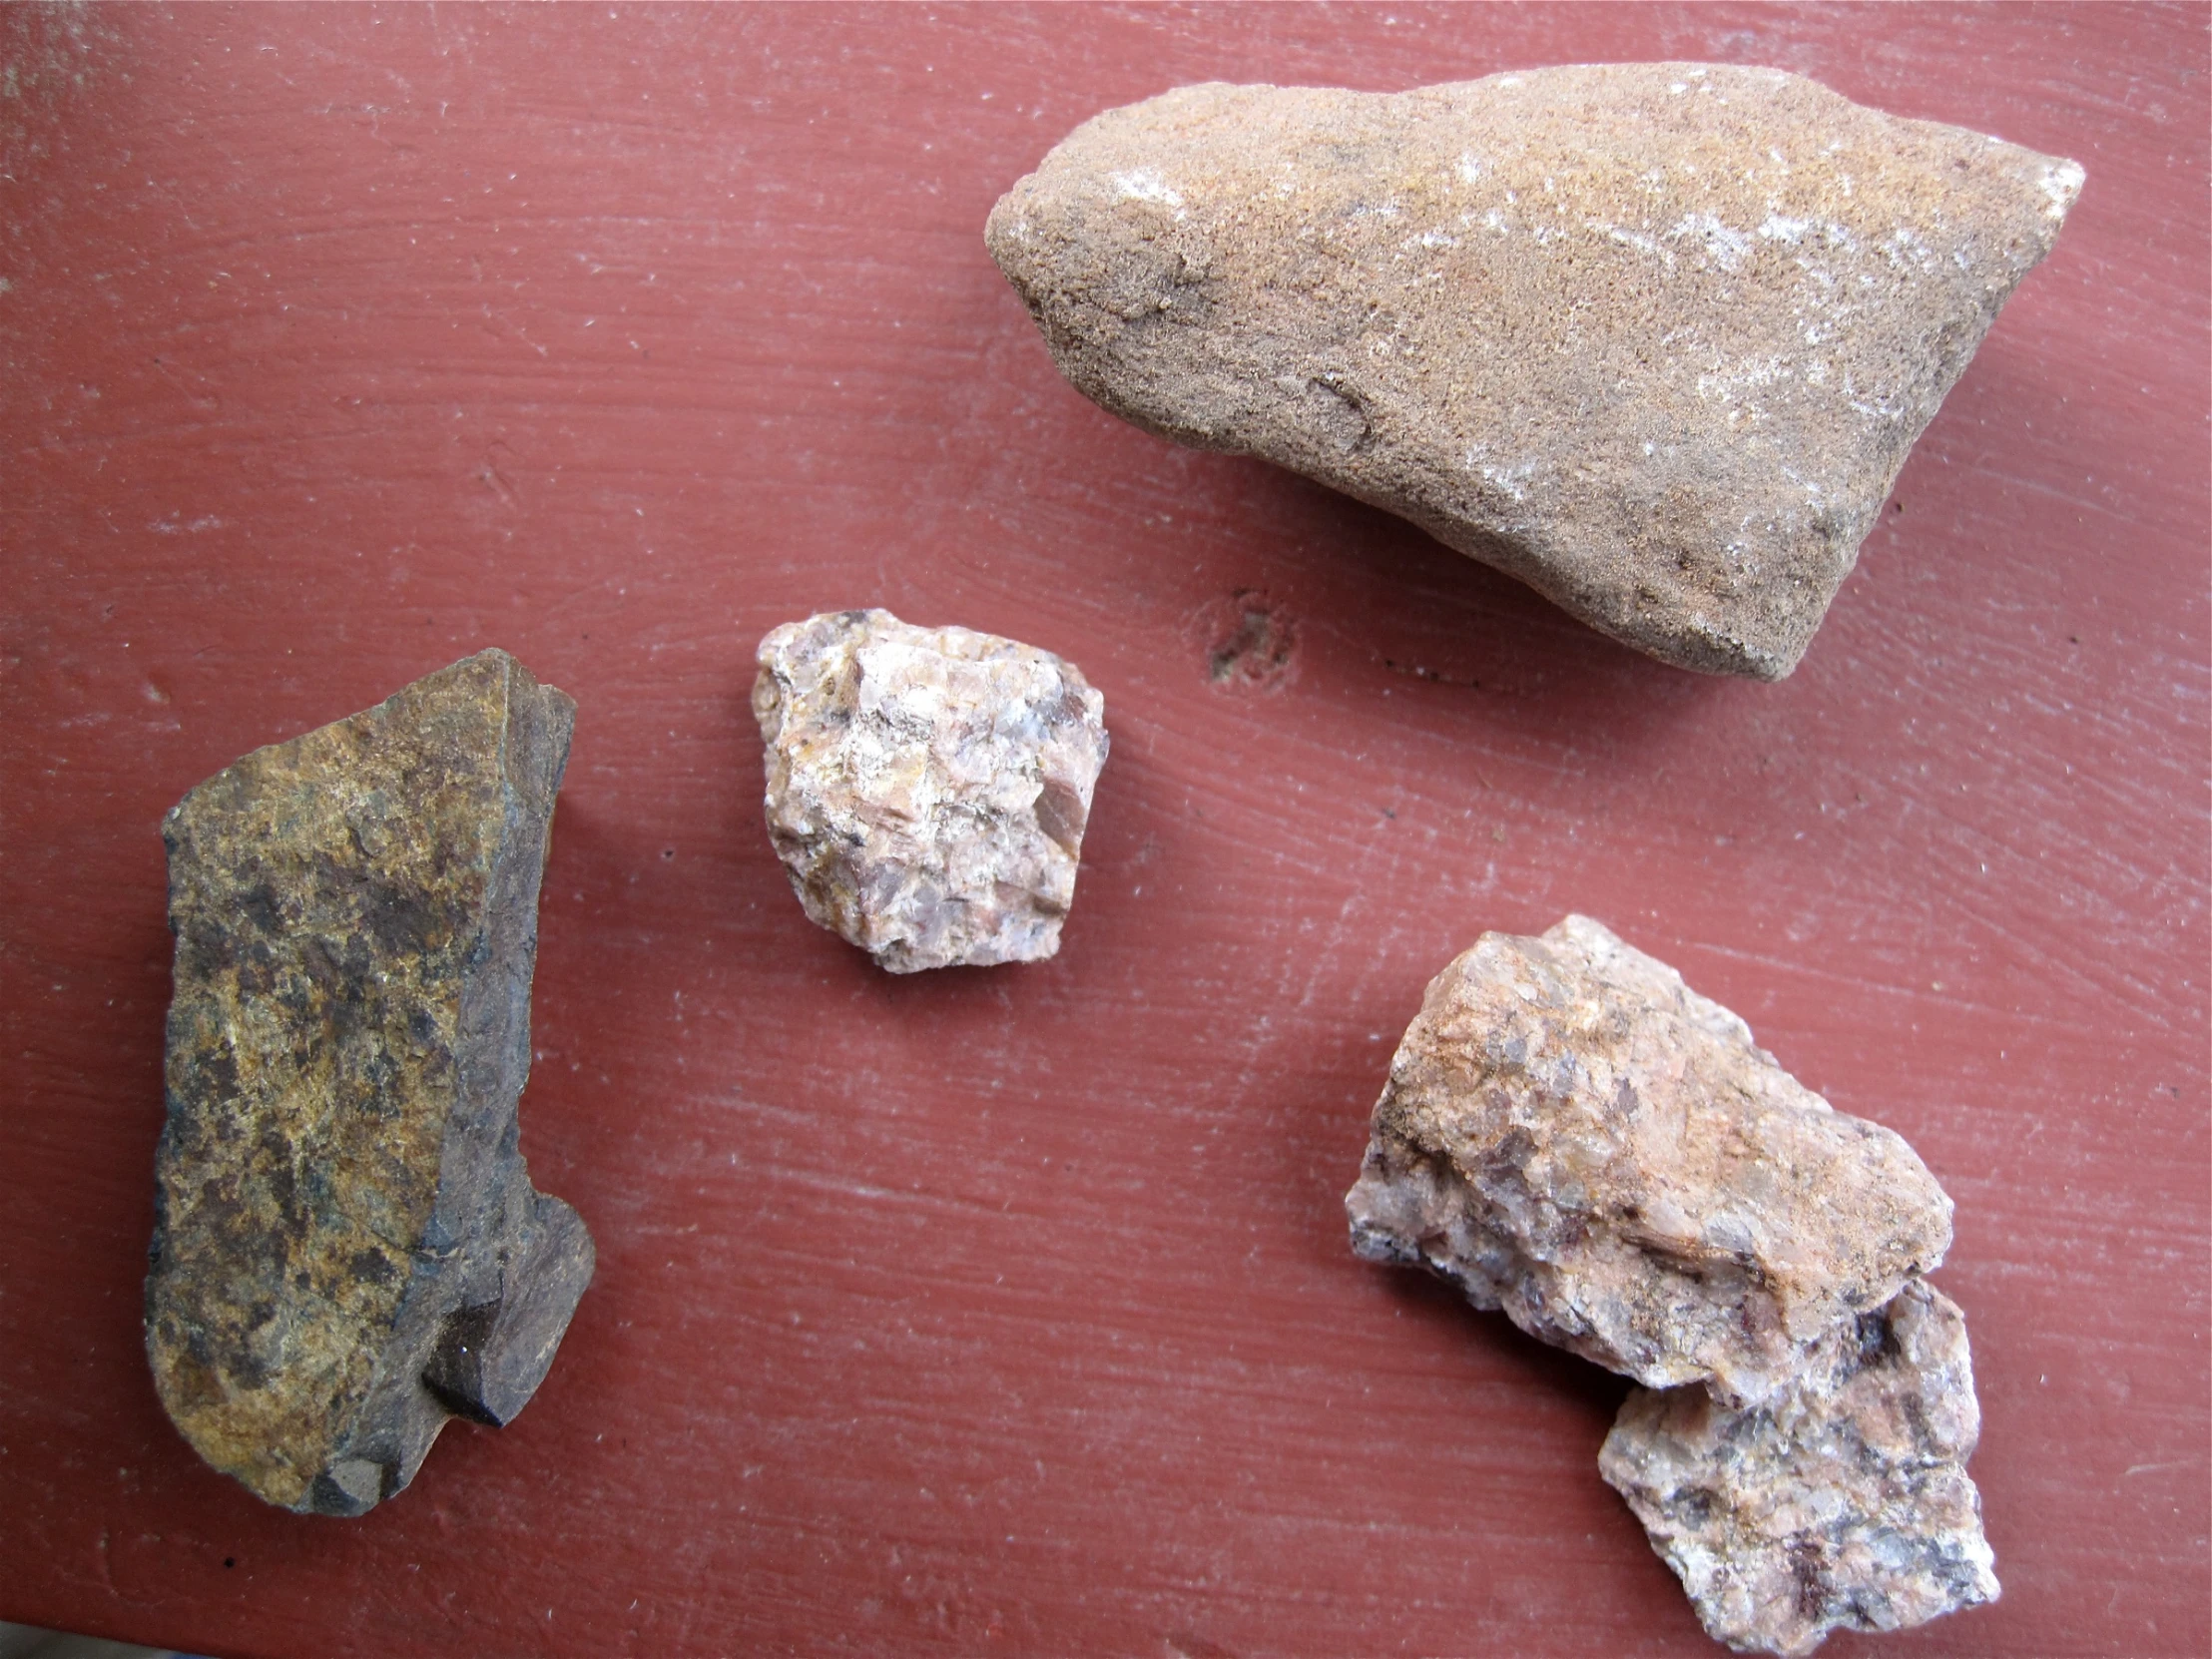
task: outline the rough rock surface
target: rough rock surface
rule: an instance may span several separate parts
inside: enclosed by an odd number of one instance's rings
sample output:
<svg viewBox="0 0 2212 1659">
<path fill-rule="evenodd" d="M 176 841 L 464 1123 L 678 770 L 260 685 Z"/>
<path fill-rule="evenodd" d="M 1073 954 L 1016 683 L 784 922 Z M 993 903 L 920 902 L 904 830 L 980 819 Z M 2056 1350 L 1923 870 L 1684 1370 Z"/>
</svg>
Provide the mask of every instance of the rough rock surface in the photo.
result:
<svg viewBox="0 0 2212 1659">
<path fill-rule="evenodd" d="M 1259 455 L 1411 519 L 1448 544 L 1520 578 L 1586 622 L 1667 662 L 1775 680 L 1798 662 L 1904 461 L 2016 283 L 2049 250 L 2083 180 L 2080 167 L 1953 127 L 1890 117 L 1780 70 L 1664 62 L 1551 68 L 1393 94 L 1208 83 L 1110 111 L 1081 126 L 997 204 L 985 232 L 990 252 L 1030 307 L 1061 369 L 1080 391 L 1151 432 L 1203 447 Z"/>
<path fill-rule="evenodd" d="M 517 1148 L 517 1100 L 527 1075 L 538 888 L 575 706 L 500 651 L 485 651 L 417 682 L 374 709 L 249 756 L 193 790 L 165 821 L 176 950 L 146 1324 L 149 1357 L 163 1405 L 200 1454 L 271 1502 L 306 1512 L 356 1515 L 407 1484 L 449 1414 L 504 1424 L 536 1390 L 594 1266 L 592 1240 L 569 1206 L 534 1191 Z"/>
<path fill-rule="evenodd" d="M 773 630 L 761 643 L 753 702 L 765 741 L 769 831 L 809 917 L 864 949 L 890 972 L 1041 959 L 1054 955 L 1069 907 L 1094 787 L 1109 750 L 1101 698 L 1074 666 L 1046 651 L 962 628 L 910 627 L 881 609 L 824 614 Z"/>
<path fill-rule="evenodd" d="M 1769 1404 L 1736 1410 L 1719 1403 L 1703 1387 L 1632 1391 L 1600 1453 L 1600 1471 L 1627 1501 L 1684 1584 L 1710 1634 L 1733 1647 L 1789 1655 L 1808 1654 L 1833 1628 L 1890 1631 L 1997 1598 L 1992 1554 L 1982 1534 L 1978 1493 L 1963 1466 L 1976 1444 L 1979 1420 L 1963 1318 L 1948 1298 L 1916 1280 L 1885 1309 L 1847 1323 L 1811 1358 L 1799 1382 Z"/>
<path fill-rule="evenodd" d="M 1432 981 L 1392 1060 L 1361 1176 L 1347 1199 L 1355 1251 L 1372 1261 L 1425 1266 L 1457 1284 L 1478 1308 L 1501 1308 L 1528 1333 L 1658 1388 L 1705 1381 L 1729 1403 L 1761 1400 L 1784 1389 L 1833 1328 L 1885 1306 L 1909 1277 L 1934 1269 L 1949 1245 L 1950 1203 L 1916 1154 L 1896 1133 L 1832 1109 L 1758 1048 L 1741 1018 L 1687 988 L 1678 974 L 1585 917 L 1570 915 L 1538 938 L 1487 933 Z"/>
</svg>

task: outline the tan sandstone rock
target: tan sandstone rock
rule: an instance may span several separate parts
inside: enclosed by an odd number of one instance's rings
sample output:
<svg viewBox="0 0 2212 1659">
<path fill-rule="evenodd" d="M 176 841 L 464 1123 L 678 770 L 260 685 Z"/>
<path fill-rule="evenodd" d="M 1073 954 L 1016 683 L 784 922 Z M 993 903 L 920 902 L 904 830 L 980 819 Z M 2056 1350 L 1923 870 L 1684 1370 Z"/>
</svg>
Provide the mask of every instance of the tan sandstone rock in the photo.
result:
<svg viewBox="0 0 2212 1659">
<path fill-rule="evenodd" d="M 1794 1656 L 1811 1652 L 1832 1629 L 1891 1631 L 1998 1597 L 1992 1554 L 1982 1532 L 1978 1492 L 1964 1468 L 1978 1437 L 1979 1419 L 1963 1318 L 1954 1303 L 1915 1280 L 1887 1308 L 1846 1323 L 1810 1358 L 1796 1383 L 1765 1405 L 1730 1409 L 1701 1387 L 1632 1391 L 1602 1449 L 1599 1469 L 1643 1522 L 1654 1546 L 1681 1578 L 1709 1633 L 1732 1647 Z"/>
<path fill-rule="evenodd" d="M 2017 282 L 2049 251 L 2084 177 L 2079 166 L 1956 128 L 1888 116 L 1777 70 L 1667 62 L 1548 68 L 1395 94 L 1215 84 L 1185 87 L 1086 122 L 999 202 L 985 231 L 990 252 L 1031 309 L 1061 370 L 1088 397 L 1152 432 L 1202 447 L 1260 455 L 1408 518 L 1453 547 L 1520 578 L 1586 622 L 1664 661 L 1695 669 L 1779 680 L 1801 657 L 1907 456 Z"/>
<path fill-rule="evenodd" d="M 1705 1382 L 1724 1402 L 1757 1402 L 1786 1390 L 1830 1332 L 1887 1304 L 1909 1278 L 1935 1268 L 1950 1242 L 1950 1203 L 1911 1147 L 1891 1130 L 1834 1110 L 1755 1045 L 1743 1021 L 1592 920 L 1572 914 L 1538 938 L 1488 933 L 1433 980 L 1391 1063 L 1361 1176 L 1347 1199 L 1355 1251 L 1372 1261 L 1424 1266 L 1457 1284 L 1478 1308 L 1500 1308 L 1525 1331 L 1656 1388 Z"/>
<path fill-rule="evenodd" d="M 1069 907 L 1095 784 L 1108 752 L 1101 697 L 1074 666 L 1046 651 L 968 629 L 910 627 L 881 609 L 824 614 L 773 630 L 761 643 L 753 704 L 766 744 L 767 811 L 770 833 L 809 917 L 864 949 L 890 972 L 1041 959 L 1054 955 Z"/>
</svg>

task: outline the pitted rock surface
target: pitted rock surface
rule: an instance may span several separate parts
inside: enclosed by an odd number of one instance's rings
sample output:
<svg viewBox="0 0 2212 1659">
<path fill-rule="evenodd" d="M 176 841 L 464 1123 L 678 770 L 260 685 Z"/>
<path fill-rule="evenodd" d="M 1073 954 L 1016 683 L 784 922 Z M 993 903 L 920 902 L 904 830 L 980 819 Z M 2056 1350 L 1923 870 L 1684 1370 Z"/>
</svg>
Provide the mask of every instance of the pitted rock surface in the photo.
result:
<svg viewBox="0 0 2212 1659">
<path fill-rule="evenodd" d="M 1108 753 L 1102 698 L 1073 665 L 1046 651 L 968 629 L 911 627 L 881 609 L 824 614 L 774 630 L 762 641 L 753 702 L 764 738 L 769 831 L 809 917 L 863 949 L 890 972 L 1044 959 L 1055 954 L 1070 906 L 1095 785 Z"/>
<path fill-rule="evenodd" d="M 1084 123 L 996 205 L 985 238 L 1072 384 L 1116 414 L 1183 443 L 1265 457 L 1412 520 L 1452 547 L 1516 576 L 1589 624 L 1670 664 L 1772 680 L 1788 674 L 1803 654 L 1907 456 L 2018 281 L 2050 249 L 2084 177 L 2079 166 L 1953 127 L 1887 116 L 1791 73 L 1718 64 L 1562 66 L 1394 94 L 1215 84 L 1185 87 Z"/>
<path fill-rule="evenodd" d="M 1537 938 L 1487 933 L 1432 981 L 1392 1060 L 1359 1181 L 1347 1197 L 1354 1249 L 1369 1261 L 1423 1266 L 1456 1283 L 1478 1308 L 1499 1308 L 1528 1333 L 1656 1388 L 1703 1382 L 1729 1403 L 1756 1401 L 1783 1391 L 1834 1328 L 1885 1306 L 1908 1279 L 1936 1267 L 1950 1242 L 1950 1203 L 1912 1148 L 1892 1131 L 1833 1109 L 1755 1045 L 1741 1018 L 1687 988 L 1677 972 L 1573 914 Z"/>
<path fill-rule="evenodd" d="M 327 1514 L 356 1515 L 408 1483 L 449 1414 L 503 1424 L 537 1388 L 593 1269 L 593 1242 L 573 1209 L 533 1190 L 517 1147 L 517 1101 L 527 1075 L 538 890 L 575 705 L 500 651 L 486 651 L 421 680 L 374 709 L 249 756 L 193 790 L 165 821 L 176 963 L 145 1332 L 157 1389 L 173 1421 L 209 1462 L 276 1505 Z"/>
<path fill-rule="evenodd" d="M 1701 1387 L 1631 1391 L 1600 1453 L 1600 1470 L 1643 1522 L 1655 1548 L 1680 1576 L 1710 1635 L 1740 1650 L 1803 1656 L 1834 1630 L 1891 1631 L 1998 1598 L 1992 1553 L 1982 1532 L 1978 1492 L 1963 1467 L 1978 1438 L 1979 1418 L 1963 1318 L 1956 1306 L 1932 1287 L 1915 1280 L 1887 1308 L 1845 1324 L 1811 1357 L 1795 1385 L 1762 1406 L 1730 1409 Z"/>
</svg>

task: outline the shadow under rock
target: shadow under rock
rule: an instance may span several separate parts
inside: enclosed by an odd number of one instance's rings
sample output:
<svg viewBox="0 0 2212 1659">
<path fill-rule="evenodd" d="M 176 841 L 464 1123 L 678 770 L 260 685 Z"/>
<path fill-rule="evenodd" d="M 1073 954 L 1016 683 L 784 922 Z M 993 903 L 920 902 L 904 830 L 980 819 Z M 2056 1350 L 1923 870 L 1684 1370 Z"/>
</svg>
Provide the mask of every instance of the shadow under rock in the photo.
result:
<svg viewBox="0 0 2212 1659">
<path fill-rule="evenodd" d="M 672 907 L 640 903 L 640 879 L 659 872 L 658 846 L 585 806 L 561 806 L 540 895 L 539 936 L 532 988 L 533 1067 L 520 1101 L 523 1147 L 539 1186 L 576 1205 L 590 1221 L 590 1190 L 638 1135 L 652 1135 L 651 1118 L 668 1104 L 638 1084 L 667 1050 L 661 982 L 680 978 L 690 941 L 660 938 Z"/>
<path fill-rule="evenodd" d="M 14 1624 L 0 1624 L 0 1659 L 195 1659 L 192 1655 L 103 1638 L 55 1631 Z"/>
<path fill-rule="evenodd" d="M 1566 730 L 1600 724 L 1616 735 L 1655 732 L 1740 689 L 1731 677 L 1705 675 L 1660 663 L 1582 623 L 1516 579 L 1444 545 L 1408 521 L 1255 457 L 1224 457 L 1223 505 L 1250 526 L 1274 567 L 1269 580 L 1295 596 L 1303 611 L 1326 622 L 1309 630 L 1311 648 L 1344 677 L 1467 692 L 1511 701 L 1515 720 Z"/>
<path fill-rule="evenodd" d="M 1472 1307 L 1455 1287 L 1424 1271 L 1376 1267 L 1372 1271 L 1381 1276 L 1408 1322 L 1416 1322 L 1432 1330 L 1446 1329 L 1462 1340 L 1479 1360 L 1511 1374 L 1514 1380 L 1573 1402 L 1594 1427 L 1598 1439 L 1609 1429 L 1633 1382 L 1524 1334 L 1502 1312 L 1486 1312 Z"/>
</svg>

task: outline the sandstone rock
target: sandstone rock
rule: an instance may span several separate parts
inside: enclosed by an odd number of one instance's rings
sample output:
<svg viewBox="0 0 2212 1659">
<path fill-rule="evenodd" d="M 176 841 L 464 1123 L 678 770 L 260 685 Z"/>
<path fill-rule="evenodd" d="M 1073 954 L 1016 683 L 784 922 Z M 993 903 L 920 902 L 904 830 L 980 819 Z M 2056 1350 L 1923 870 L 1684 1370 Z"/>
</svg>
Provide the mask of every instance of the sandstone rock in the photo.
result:
<svg viewBox="0 0 2212 1659">
<path fill-rule="evenodd" d="M 1573 914 L 1537 938 L 1488 933 L 1432 981 L 1392 1060 L 1360 1179 L 1347 1198 L 1355 1251 L 1373 1261 L 1424 1266 L 1457 1284 L 1478 1308 L 1501 1308 L 1525 1331 L 1656 1388 L 1706 1381 L 1725 1402 L 1761 1401 L 1786 1388 L 1832 1329 L 1885 1306 L 1909 1277 L 1934 1269 L 1948 1246 L 1950 1203 L 1912 1149 L 1892 1131 L 1832 1109 L 1758 1048 L 1740 1018 L 1687 988 L 1677 972 Z"/>
<path fill-rule="evenodd" d="M 1074 666 L 1046 651 L 962 628 L 913 628 L 880 609 L 824 614 L 774 630 L 762 641 L 753 700 L 765 741 L 769 831 L 809 917 L 864 949 L 891 972 L 1042 959 L 1054 955 L 1070 903 L 1094 787 L 1109 750 L 1101 698 Z"/>
<path fill-rule="evenodd" d="M 1954 1303 L 1915 1280 L 1887 1308 L 1847 1323 L 1812 1356 L 1795 1384 L 1766 1405 L 1734 1409 L 1716 1402 L 1704 1387 L 1632 1391 L 1600 1453 L 1600 1473 L 1624 1496 L 1688 1591 L 1709 1633 L 1734 1648 L 1790 1655 L 1810 1653 L 1832 1629 L 1891 1631 L 1998 1597 L 1992 1555 L 1982 1533 L 1978 1493 L 1963 1466 L 1976 1444 L 1979 1421 L 1964 1323 Z"/>
<path fill-rule="evenodd" d="M 376 708 L 248 757 L 194 789 L 165 821 L 176 952 L 145 1332 L 157 1389 L 172 1419 L 204 1458 L 274 1504 L 354 1516 L 407 1484 L 449 1414 L 504 1424 L 537 1388 L 594 1266 L 593 1242 L 573 1209 L 533 1190 L 517 1147 L 517 1102 L 527 1074 L 538 888 L 575 706 L 500 651 L 486 651 L 419 681 Z"/>
<path fill-rule="evenodd" d="M 1197 446 L 1262 456 L 1410 519 L 1450 545 L 1521 579 L 1588 623 L 1669 663 L 1777 680 L 1798 662 L 1905 459 L 2016 283 L 2049 250 L 2083 180 L 2080 167 L 1952 127 L 1889 117 L 1783 71 L 1664 62 L 1551 68 L 1394 94 L 1214 84 L 1186 87 L 1086 122 L 999 202 L 985 231 L 990 252 L 1030 307 L 1062 371 L 1085 394 L 1147 430 Z"/>
</svg>

